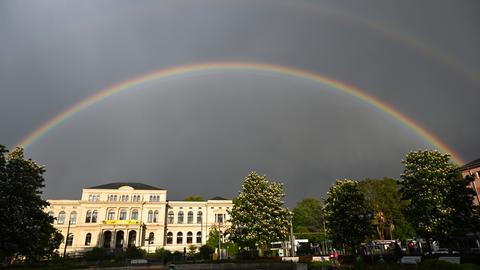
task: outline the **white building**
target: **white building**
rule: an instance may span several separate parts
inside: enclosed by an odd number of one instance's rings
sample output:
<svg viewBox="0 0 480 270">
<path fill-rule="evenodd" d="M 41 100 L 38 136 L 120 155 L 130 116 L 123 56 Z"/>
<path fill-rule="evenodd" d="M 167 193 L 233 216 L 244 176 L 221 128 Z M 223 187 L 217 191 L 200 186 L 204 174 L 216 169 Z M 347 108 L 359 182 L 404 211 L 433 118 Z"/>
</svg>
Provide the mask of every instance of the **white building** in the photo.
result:
<svg viewBox="0 0 480 270">
<path fill-rule="evenodd" d="M 55 218 L 54 226 L 61 231 L 65 240 L 60 247 L 62 251 L 66 245 L 68 253 L 74 253 L 83 252 L 93 247 L 118 248 L 125 248 L 129 246 L 138 246 L 150 252 L 154 252 L 158 248 L 163 247 L 172 251 L 182 251 L 192 245 L 199 247 L 206 243 L 209 230 L 214 226 L 225 232 L 228 226 L 226 221 L 229 217 L 227 212 L 233 205 L 231 200 L 217 197 L 204 201 L 167 201 L 167 190 L 140 183 L 111 183 L 83 189 L 81 200 L 49 200 L 50 206 L 45 210 Z"/>
</svg>

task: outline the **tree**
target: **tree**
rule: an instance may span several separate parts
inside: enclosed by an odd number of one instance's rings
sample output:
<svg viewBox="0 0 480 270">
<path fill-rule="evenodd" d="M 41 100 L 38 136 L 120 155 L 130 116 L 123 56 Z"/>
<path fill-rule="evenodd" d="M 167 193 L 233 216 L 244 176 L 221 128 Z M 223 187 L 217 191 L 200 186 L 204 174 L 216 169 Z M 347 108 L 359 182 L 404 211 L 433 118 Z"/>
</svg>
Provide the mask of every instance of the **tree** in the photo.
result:
<svg viewBox="0 0 480 270">
<path fill-rule="evenodd" d="M 230 216 L 231 227 L 229 231 L 231 240 L 236 243 L 241 247 L 247 247 L 252 250 L 258 248 L 261 250 L 265 249 L 270 242 L 284 240 L 287 238 L 291 216 L 290 212 L 285 208 L 282 200 L 285 195 L 283 191 L 283 185 L 278 183 L 272 183 L 267 180 L 266 176 L 259 176 L 256 172 L 252 172 L 245 177 L 243 185 L 238 197 L 234 200 L 234 204 L 232 208 L 229 212 Z"/>
<path fill-rule="evenodd" d="M 305 198 L 297 204 L 297 206 L 293 210 L 293 228 L 294 232 L 297 237 L 305 238 L 309 239 L 309 243 L 320 243 L 325 238 L 324 231 L 324 220 L 323 209 L 321 201 L 317 199 L 311 198 Z"/>
<path fill-rule="evenodd" d="M 405 210 L 406 216 L 416 230 L 419 235 L 427 239 L 447 240 L 454 235 L 462 234 L 472 228 L 474 207 L 472 202 L 473 200 L 473 190 L 468 186 L 469 181 L 462 178 L 457 166 L 452 163 L 449 154 L 444 154 L 437 151 L 428 151 L 414 151 L 407 154 L 403 163 L 405 168 L 400 181 L 401 187 L 402 198 L 407 204 Z"/>
<path fill-rule="evenodd" d="M 358 183 L 359 188 L 363 194 L 369 207 L 373 210 L 373 221 L 377 234 L 376 238 L 384 240 L 385 239 L 403 239 L 412 238 L 415 236 L 415 232 L 412 226 L 406 220 L 401 210 L 404 205 L 401 200 L 397 180 L 388 178 L 385 178 L 380 180 L 370 179 L 366 179 Z"/>
<path fill-rule="evenodd" d="M 205 200 L 202 196 L 196 195 L 191 195 L 186 197 L 182 200 L 185 201 L 205 201 Z"/>
<path fill-rule="evenodd" d="M 58 248 L 62 240 L 61 234 L 52 226 L 53 218 L 42 210 L 49 204 L 40 197 L 44 182 L 43 176 L 44 168 L 38 165 L 31 159 L 24 160 L 23 149 L 18 147 L 9 153 L 4 146 L 0 145 L 0 248 L 0 255 L 4 263 L 9 261 L 13 256 L 24 256 L 29 263 L 52 255 L 54 250 Z"/>
<path fill-rule="evenodd" d="M 363 195 L 358 186 L 358 182 L 351 180 L 337 180 L 329 189 L 325 203 L 325 215 L 329 238 L 335 242 L 349 246 L 354 253 L 357 246 L 369 236 L 372 232 L 372 210 L 368 206 Z"/>
</svg>

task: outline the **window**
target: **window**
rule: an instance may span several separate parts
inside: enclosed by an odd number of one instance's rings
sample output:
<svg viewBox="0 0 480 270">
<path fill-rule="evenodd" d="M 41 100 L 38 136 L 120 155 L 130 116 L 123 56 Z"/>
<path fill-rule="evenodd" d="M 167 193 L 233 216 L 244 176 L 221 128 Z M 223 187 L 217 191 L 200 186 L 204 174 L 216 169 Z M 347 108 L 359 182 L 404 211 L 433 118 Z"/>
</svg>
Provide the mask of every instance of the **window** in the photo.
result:
<svg viewBox="0 0 480 270">
<path fill-rule="evenodd" d="M 70 233 L 67 238 L 66 241 L 66 246 L 72 246 L 73 242 L 73 239 L 74 237 L 72 233 Z"/>
<path fill-rule="evenodd" d="M 202 211 L 198 211 L 197 214 L 197 223 L 202 223 L 203 217 L 203 213 Z"/>
<path fill-rule="evenodd" d="M 177 235 L 177 244 L 182 244 L 183 240 L 183 234 L 182 232 L 178 232 Z"/>
<path fill-rule="evenodd" d="M 184 220 L 184 215 L 183 211 L 179 211 L 178 213 L 177 222 L 179 224 L 183 224 Z"/>
<path fill-rule="evenodd" d="M 74 210 L 72 213 L 71 211 L 70 218 L 70 224 L 76 224 L 77 214 Z"/>
<path fill-rule="evenodd" d="M 117 195 L 109 195 L 108 200 L 109 201 L 113 201 L 111 202 L 117 201 Z"/>
<path fill-rule="evenodd" d="M 151 232 L 150 231 L 148 240 L 150 244 L 154 244 L 154 234 L 155 233 Z"/>
<path fill-rule="evenodd" d="M 121 195 L 121 201 L 124 202 L 128 202 L 129 196 L 127 195 Z"/>
<path fill-rule="evenodd" d="M 100 199 L 100 195 L 96 194 L 98 195 L 94 195 L 94 201 L 99 201 Z"/>
<path fill-rule="evenodd" d="M 135 202 L 139 202 L 140 200 L 140 195 L 133 195 L 132 197 L 132 201 Z"/>
<path fill-rule="evenodd" d="M 188 224 L 192 224 L 193 222 L 193 211 L 189 211 L 187 215 L 187 222 Z"/>
<path fill-rule="evenodd" d="M 169 211 L 168 214 L 167 219 L 167 223 L 169 224 L 173 224 L 174 222 L 174 213 L 173 211 Z"/>
<path fill-rule="evenodd" d="M 87 233 L 85 239 L 85 246 L 89 246 L 91 242 L 91 235 L 92 237 L 91 233 Z"/>
<path fill-rule="evenodd" d="M 127 210 L 125 209 L 121 209 L 119 215 L 119 220 L 126 220 L 127 218 Z"/>
<path fill-rule="evenodd" d="M 158 221 L 158 219 L 159 211 L 157 210 L 154 211 L 153 219 L 153 223 L 157 223 Z"/>
<path fill-rule="evenodd" d="M 197 232 L 196 237 L 196 243 L 201 244 L 202 242 L 202 234 L 201 232 Z"/>
<path fill-rule="evenodd" d="M 91 221 L 92 223 L 96 223 L 97 222 L 97 218 L 98 214 L 97 210 L 94 210 L 92 214 L 92 218 Z"/>
<path fill-rule="evenodd" d="M 88 197 L 88 201 L 90 202 L 93 201 L 93 196 L 91 193 Z"/>
<path fill-rule="evenodd" d="M 192 244 L 193 238 L 193 236 L 192 232 L 188 232 L 187 235 L 187 244 Z"/>
<path fill-rule="evenodd" d="M 137 209 L 133 209 L 131 213 L 131 218 L 129 219 L 134 220 L 138 220 L 138 211 Z"/>
<path fill-rule="evenodd" d="M 92 218 L 92 211 L 90 210 L 88 210 L 86 214 L 85 223 L 90 223 Z"/>
<path fill-rule="evenodd" d="M 218 223 L 223 223 L 225 218 L 225 214 L 215 214 L 215 222 Z"/>
<path fill-rule="evenodd" d="M 167 235 L 166 243 L 168 244 L 172 244 L 173 242 L 173 234 L 172 232 L 168 232 Z"/>
<path fill-rule="evenodd" d="M 152 223 L 153 221 L 153 212 L 154 211 L 150 210 L 149 209 L 148 214 L 147 222 Z"/>
<path fill-rule="evenodd" d="M 63 211 L 62 210 L 59 214 L 57 222 L 57 224 L 64 224 L 65 218 L 65 212 Z"/>
<path fill-rule="evenodd" d="M 115 211 L 114 209 L 110 209 L 109 211 L 108 209 L 107 220 L 114 220 L 115 218 Z"/>
<path fill-rule="evenodd" d="M 159 202 L 160 200 L 160 196 L 158 195 L 150 195 L 149 197 L 149 201 L 152 202 Z"/>
</svg>

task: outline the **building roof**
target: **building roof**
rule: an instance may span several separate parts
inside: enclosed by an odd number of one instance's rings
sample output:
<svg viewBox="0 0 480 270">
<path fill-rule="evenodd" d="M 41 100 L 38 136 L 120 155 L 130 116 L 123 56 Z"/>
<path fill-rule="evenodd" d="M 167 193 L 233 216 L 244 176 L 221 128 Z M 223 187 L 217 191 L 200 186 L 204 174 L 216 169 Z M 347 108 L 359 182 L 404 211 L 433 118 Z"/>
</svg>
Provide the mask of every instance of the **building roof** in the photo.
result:
<svg viewBox="0 0 480 270">
<path fill-rule="evenodd" d="M 230 200 L 228 199 L 218 196 L 208 199 L 211 200 Z"/>
<path fill-rule="evenodd" d="M 143 183 L 127 182 L 113 182 L 115 183 L 111 183 L 95 186 L 90 187 L 87 189 L 117 189 L 123 186 L 129 186 L 137 190 L 165 190 L 160 188 L 148 185 Z"/>
<path fill-rule="evenodd" d="M 474 160 L 462 166 L 460 169 L 465 170 L 470 169 L 476 167 L 480 167 L 480 158 L 475 160 Z"/>
</svg>

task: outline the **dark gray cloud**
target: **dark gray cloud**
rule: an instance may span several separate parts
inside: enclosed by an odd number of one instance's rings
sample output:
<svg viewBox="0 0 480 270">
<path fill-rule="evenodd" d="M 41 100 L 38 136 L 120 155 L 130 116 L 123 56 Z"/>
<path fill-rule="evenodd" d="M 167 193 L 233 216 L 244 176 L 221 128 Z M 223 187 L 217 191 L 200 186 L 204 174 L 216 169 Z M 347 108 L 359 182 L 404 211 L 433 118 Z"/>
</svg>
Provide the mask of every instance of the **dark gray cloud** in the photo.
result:
<svg viewBox="0 0 480 270">
<path fill-rule="evenodd" d="M 160 68 L 203 62 L 232 60 L 264 62 L 307 69 L 353 85 L 391 104 L 429 130 L 468 160 L 478 158 L 480 147 L 476 138 L 480 128 L 477 124 L 480 76 L 479 4 L 475 1 L 407 1 L 397 2 L 371 1 L 222 1 L 69 1 L 1 1 L 0 6 L 0 118 L 2 125 L 0 143 L 11 146 L 49 119 L 70 106 L 108 86 Z M 77 198 L 82 187 L 113 181 L 142 181 L 169 189 L 171 198 L 180 198 L 189 194 L 234 196 L 241 186 L 242 178 L 252 169 L 285 183 L 289 206 L 303 197 L 321 197 L 336 178 L 397 177 L 401 171 L 401 159 L 408 150 L 431 147 L 416 134 L 385 114 L 355 99 L 310 82 L 263 73 L 245 72 L 215 72 L 160 81 L 145 88 L 116 95 L 74 116 L 27 149 L 27 155 L 47 166 L 45 197 L 51 198 Z"/>
</svg>

